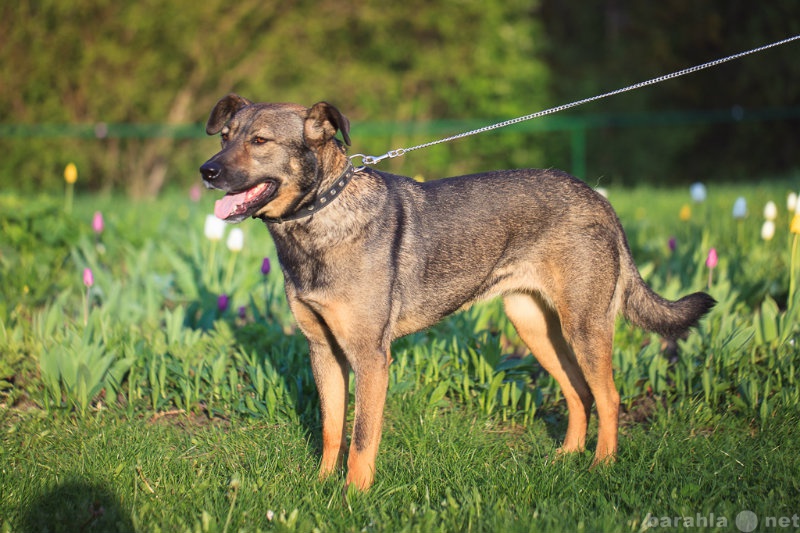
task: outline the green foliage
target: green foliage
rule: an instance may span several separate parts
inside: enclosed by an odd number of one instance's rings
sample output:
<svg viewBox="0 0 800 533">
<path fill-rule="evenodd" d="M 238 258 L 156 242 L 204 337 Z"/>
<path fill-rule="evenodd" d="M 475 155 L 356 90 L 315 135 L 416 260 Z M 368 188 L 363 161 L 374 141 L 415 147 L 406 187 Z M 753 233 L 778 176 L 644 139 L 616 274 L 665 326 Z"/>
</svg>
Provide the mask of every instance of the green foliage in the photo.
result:
<svg viewBox="0 0 800 533">
<path fill-rule="evenodd" d="M 6 157 L 0 165 L 0 183 L 28 191 L 55 186 L 67 161 L 75 161 L 80 172 L 78 186 L 120 188 L 137 195 L 155 194 L 168 180 L 186 182 L 194 169 L 213 152 L 216 142 L 107 136 L 108 123 L 196 124 L 195 130 L 202 136 L 202 125 L 217 99 L 234 90 L 258 101 L 295 101 L 309 106 L 320 100 L 332 101 L 353 121 L 417 121 L 434 118 L 485 118 L 520 114 L 547 101 L 544 85 L 548 73 L 538 57 L 543 35 L 529 1 L 516 0 L 489 4 L 476 0 L 451 0 L 434 4 L 420 0 L 390 4 L 362 1 L 346 4 L 332 0 L 291 4 L 248 0 L 234 4 L 215 0 L 200 5 L 182 0 L 165 4 L 144 1 L 131 4 L 59 2 L 48 0 L 35 4 L 13 3 L 0 8 L 0 30 L 4 35 L 0 66 L 5 82 L 0 89 L 0 114 L 5 122 L 24 124 L 97 124 L 96 134 L 83 139 L 0 139 Z M 536 148 L 518 136 L 490 143 L 469 142 L 433 152 L 433 158 L 415 171 L 439 177 L 452 167 L 470 170 L 489 159 L 535 161 Z M 357 151 L 386 151 L 387 144 L 404 143 L 414 136 L 387 134 L 367 139 L 353 129 Z"/>
<path fill-rule="evenodd" d="M 0 276 L 3 281 L 0 285 L 0 316 L 10 316 L 13 320 L 18 317 L 30 319 L 29 310 L 41 306 L 54 294 L 64 290 L 62 270 L 72 248 L 76 245 L 81 233 L 88 231 L 78 224 L 76 220 L 64 214 L 62 206 L 51 197 L 40 196 L 26 197 L 10 194 L 0 194 Z"/>
<path fill-rule="evenodd" d="M 90 404 L 102 392 L 115 393 L 120 391 L 124 376 L 137 359 L 137 355 L 125 341 L 125 336 L 118 336 L 118 332 L 111 333 L 106 325 L 101 322 L 104 318 L 96 309 L 83 331 L 72 329 L 57 331 L 44 342 L 40 358 L 41 377 L 46 389 L 45 404 L 52 400 L 57 406 L 65 402 L 76 409 L 81 415 L 85 415 Z"/>
<path fill-rule="evenodd" d="M 475 127 L 581 99 L 799 33 L 794 0 L 775 1 L 767 11 L 744 3 L 725 3 L 712 10 L 680 0 L 623 5 L 608 1 L 573 4 L 553 0 L 488 2 L 475 0 L 341 3 L 335 0 L 287 3 L 247 0 L 231 5 L 220 0 L 122 3 L 43 0 L 36 2 L 8 2 L 0 8 L 0 76 L 1 140 L 0 185 L 29 192 L 60 187 L 61 171 L 69 160 L 78 164 L 80 188 L 123 190 L 135 196 L 154 195 L 167 185 L 197 179 L 194 169 L 214 151 L 217 142 L 203 139 L 203 123 L 217 99 L 234 90 L 258 101 L 334 102 L 353 122 L 354 152 L 377 154 L 433 139 L 423 122 L 435 119 L 475 121 Z M 785 173 L 797 167 L 794 156 L 797 130 L 795 43 L 673 82 L 661 84 L 581 108 L 581 115 L 612 114 L 610 122 L 587 131 L 574 124 L 561 133 L 534 134 L 511 128 L 433 148 L 423 157 L 383 163 L 386 170 L 432 178 L 499 167 L 555 167 L 581 171 L 582 138 L 586 140 L 587 180 L 619 183 L 746 179 L 769 172 Z M 25 126 L 52 127 L 44 137 L 31 137 Z M 672 112 L 696 114 L 676 125 Z M 636 112 L 660 112 L 643 124 Z M 751 121 L 753 110 L 765 110 L 764 121 Z M 620 129 L 620 112 L 635 123 Z M 458 133 L 445 124 L 439 134 Z"/>
<path fill-rule="evenodd" d="M 121 408 L 127 413 L 178 411 L 215 417 L 236 414 L 288 421 L 317 420 L 318 403 L 304 339 L 294 328 L 277 269 L 264 277 L 259 269 L 265 254 L 277 264 L 267 233 L 257 224 L 242 224 L 248 245 L 240 252 L 229 252 L 222 241 L 208 241 L 201 232 L 209 197 L 201 205 L 173 196 L 155 204 L 134 204 L 123 210 L 114 198 L 80 199 L 75 217 L 66 216 L 51 198 L 28 206 L 16 196 L 4 196 L 4 204 L 17 207 L 0 220 L 9 237 L 0 290 L 9 297 L 0 319 L 2 394 L 11 399 L 29 397 L 49 409 L 67 408 L 85 416 L 92 410 Z M 628 227 L 630 243 L 646 281 L 670 299 L 705 287 L 709 279 L 704 257 L 713 244 L 721 257 L 712 277 L 711 294 L 720 302 L 697 330 L 665 356 L 659 339 L 619 321 L 614 352 L 615 378 L 627 409 L 651 395 L 675 402 L 700 399 L 713 409 L 731 409 L 767 420 L 777 408 L 800 405 L 800 385 L 797 380 L 798 295 L 788 300 L 788 215 L 779 216 L 777 234 L 771 242 L 760 241 L 758 216 L 735 222 L 727 213 L 740 189 L 712 189 L 707 204 L 695 205 L 692 220 L 683 223 L 675 217 L 688 194 L 641 189 L 628 193 L 612 190 L 612 201 Z M 459 404 L 510 424 L 529 425 L 539 411 L 561 405 L 560 389 L 526 351 L 496 301 L 474 307 L 428 330 L 396 341 L 390 375 L 390 396 L 421 397 L 433 412 Z M 753 207 L 786 192 L 780 183 L 771 190 L 746 191 Z M 106 212 L 106 227 L 101 235 L 87 229 L 94 210 Z M 95 282 L 91 288 L 82 287 L 80 274 L 85 267 L 93 270 Z M 643 212 L 641 195 L 661 198 L 657 208 Z M 674 252 L 667 249 L 665 227 L 677 237 Z M 220 294 L 228 295 L 227 308 L 219 308 Z M 44 289 L 37 286 L 38 279 L 48 280 Z M 19 290 L 19 283 L 36 289 Z"/>
</svg>

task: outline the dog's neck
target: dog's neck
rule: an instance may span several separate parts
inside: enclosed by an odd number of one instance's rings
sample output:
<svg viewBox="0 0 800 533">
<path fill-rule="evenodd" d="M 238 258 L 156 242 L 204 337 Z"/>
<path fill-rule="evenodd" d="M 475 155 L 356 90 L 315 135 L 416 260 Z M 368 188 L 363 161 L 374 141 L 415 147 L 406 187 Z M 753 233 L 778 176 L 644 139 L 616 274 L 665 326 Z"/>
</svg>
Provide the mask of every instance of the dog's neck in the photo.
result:
<svg viewBox="0 0 800 533">
<path fill-rule="evenodd" d="M 346 158 L 344 166 L 340 173 L 332 173 L 324 175 L 316 192 L 316 196 L 312 202 L 304 205 L 291 214 L 277 218 L 263 216 L 262 219 L 267 223 L 280 223 L 304 218 L 313 215 L 335 200 L 350 181 L 355 173 L 355 170 L 349 159 Z"/>
</svg>

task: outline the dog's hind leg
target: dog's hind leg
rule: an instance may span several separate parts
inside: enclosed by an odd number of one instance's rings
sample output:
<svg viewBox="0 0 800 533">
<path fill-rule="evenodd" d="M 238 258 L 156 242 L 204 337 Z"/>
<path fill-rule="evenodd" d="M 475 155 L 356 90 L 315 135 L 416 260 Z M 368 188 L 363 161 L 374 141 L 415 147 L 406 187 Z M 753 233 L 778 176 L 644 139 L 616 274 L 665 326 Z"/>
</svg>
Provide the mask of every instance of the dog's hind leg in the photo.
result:
<svg viewBox="0 0 800 533">
<path fill-rule="evenodd" d="M 506 312 L 519 335 L 545 370 L 550 373 L 560 385 L 566 401 L 569 413 L 568 426 L 565 438 L 559 452 L 575 452 L 584 450 L 588 421 L 592 404 L 592 395 L 573 354 L 563 335 L 557 314 L 539 296 L 518 293 L 505 296 L 504 300 Z"/>
<path fill-rule="evenodd" d="M 592 468 L 602 462 L 612 461 L 617 451 L 618 435 L 618 420 L 620 400 L 613 378 L 612 360 L 614 328 L 614 317 L 609 313 L 604 314 L 601 309 L 595 308 L 594 312 L 584 312 L 580 314 L 568 314 L 567 309 L 575 309 L 567 305 L 561 312 L 562 331 L 571 347 L 596 404 L 598 419 L 598 439 Z M 603 302 L 603 298 L 598 296 L 596 302 Z M 597 289 L 597 294 L 603 293 Z"/>
<path fill-rule="evenodd" d="M 574 350 L 583 370 L 585 378 L 595 399 L 598 418 L 598 438 L 595 455 L 592 467 L 604 462 L 612 461 L 616 455 L 618 443 L 618 431 L 620 398 L 613 379 L 612 358 L 613 323 L 604 331 L 598 328 L 573 343 Z"/>
</svg>

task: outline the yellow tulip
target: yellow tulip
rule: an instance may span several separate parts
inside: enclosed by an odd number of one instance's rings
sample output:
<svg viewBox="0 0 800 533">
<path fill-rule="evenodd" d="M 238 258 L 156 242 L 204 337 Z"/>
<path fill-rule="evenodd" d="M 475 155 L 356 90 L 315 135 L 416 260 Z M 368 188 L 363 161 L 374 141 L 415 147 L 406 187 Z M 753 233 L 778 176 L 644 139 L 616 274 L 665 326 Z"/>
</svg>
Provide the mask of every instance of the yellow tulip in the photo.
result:
<svg viewBox="0 0 800 533">
<path fill-rule="evenodd" d="M 690 220 L 691 216 L 691 209 L 689 205 L 688 204 L 684 204 L 681 209 L 679 213 L 679 216 L 680 220 L 685 222 Z"/>
<path fill-rule="evenodd" d="M 77 180 L 78 173 L 77 172 L 76 164 L 69 162 L 65 168 L 64 173 L 64 177 L 65 181 L 69 184 L 74 184 Z"/>
<path fill-rule="evenodd" d="M 790 231 L 795 234 L 800 234 L 800 213 L 798 213 L 793 216 L 790 227 Z"/>
</svg>

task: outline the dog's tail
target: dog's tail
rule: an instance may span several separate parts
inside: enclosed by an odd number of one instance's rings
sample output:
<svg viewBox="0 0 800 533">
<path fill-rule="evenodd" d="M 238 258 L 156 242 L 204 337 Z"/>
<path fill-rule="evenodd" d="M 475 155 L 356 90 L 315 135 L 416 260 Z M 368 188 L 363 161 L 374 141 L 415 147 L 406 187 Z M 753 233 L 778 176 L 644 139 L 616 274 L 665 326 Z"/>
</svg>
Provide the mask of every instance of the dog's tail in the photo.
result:
<svg viewBox="0 0 800 533">
<path fill-rule="evenodd" d="M 627 285 L 623 292 L 623 298 L 621 309 L 625 318 L 634 324 L 647 330 L 655 332 L 667 338 L 676 339 L 685 334 L 691 327 L 696 326 L 699 321 L 716 303 L 715 299 L 703 292 L 696 292 L 674 301 L 667 300 L 654 292 L 642 279 L 632 259 L 627 243 L 623 243 L 627 257 L 627 262 L 624 258 L 622 263 L 627 263 Z"/>
</svg>

